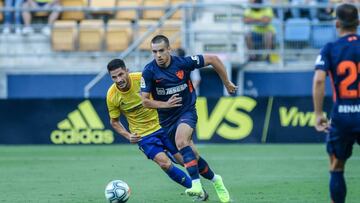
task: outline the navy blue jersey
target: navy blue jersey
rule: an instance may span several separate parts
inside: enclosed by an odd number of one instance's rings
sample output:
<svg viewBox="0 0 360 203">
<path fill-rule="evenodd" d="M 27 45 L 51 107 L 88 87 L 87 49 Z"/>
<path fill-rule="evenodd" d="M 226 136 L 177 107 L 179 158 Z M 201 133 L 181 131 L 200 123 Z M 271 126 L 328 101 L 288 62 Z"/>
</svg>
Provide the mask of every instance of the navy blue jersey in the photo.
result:
<svg viewBox="0 0 360 203">
<path fill-rule="evenodd" d="M 355 34 L 351 34 L 340 38 L 337 41 L 327 44 L 322 50 L 316 61 L 316 65 L 315 69 L 318 69 L 326 71 L 331 80 L 333 92 L 333 97 L 334 103 L 331 115 L 331 125 L 337 129 L 349 132 L 360 132 L 360 57 L 360 36 Z"/>
<path fill-rule="evenodd" d="M 144 92 L 151 93 L 154 100 L 163 101 L 167 101 L 172 95 L 177 94 L 182 98 L 182 106 L 168 109 L 158 109 L 160 124 L 164 127 L 168 127 L 177 121 L 178 118 L 185 112 L 195 109 L 196 95 L 190 77 L 190 72 L 196 68 L 200 68 L 204 66 L 204 59 L 202 55 L 196 55 L 194 56 L 183 57 L 171 56 L 171 64 L 166 68 L 162 68 L 158 66 L 155 60 L 146 65 L 142 74 L 141 91 Z"/>
</svg>

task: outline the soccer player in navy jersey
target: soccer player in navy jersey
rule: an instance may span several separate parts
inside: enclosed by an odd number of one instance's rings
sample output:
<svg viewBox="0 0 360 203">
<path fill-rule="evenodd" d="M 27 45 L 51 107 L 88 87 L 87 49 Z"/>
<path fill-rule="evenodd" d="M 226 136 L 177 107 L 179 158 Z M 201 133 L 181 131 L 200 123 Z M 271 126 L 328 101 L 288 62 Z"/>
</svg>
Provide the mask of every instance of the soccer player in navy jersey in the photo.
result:
<svg viewBox="0 0 360 203">
<path fill-rule="evenodd" d="M 223 82 L 228 92 L 231 94 L 235 93 L 237 87 L 229 80 L 224 66 L 220 59 L 216 56 L 208 55 L 197 55 L 186 57 L 171 56 L 171 50 L 168 38 L 162 35 L 157 35 L 151 41 L 151 48 L 154 60 L 147 64 L 143 71 L 141 85 L 141 91 L 143 103 L 145 107 L 157 109 L 161 126 L 166 130 L 180 152 L 183 158 L 184 164 L 192 180 L 192 187 L 184 192 L 190 196 L 194 196 L 203 199 L 206 195 L 200 182 L 199 173 L 207 179 L 213 181 L 216 192 L 221 202 L 230 202 L 229 194 L 223 183 L 221 176 L 214 173 L 204 159 L 200 157 L 193 143 L 192 138 L 197 121 L 197 115 L 195 107 L 196 95 L 190 78 L 190 74 L 193 69 L 207 66 L 211 64 Z"/>
<path fill-rule="evenodd" d="M 316 61 L 314 78 L 313 83 L 313 98 L 316 121 L 315 128 L 319 131 L 327 132 L 327 149 L 330 159 L 330 181 L 329 186 L 331 199 L 333 203 L 344 203 L 346 195 L 346 185 L 344 177 L 344 171 L 346 160 L 351 156 L 354 143 L 360 144 L 360 36 L 356 34 L 359 22 L 357 9 L 354 5 L 348 4 L 341 4 L 336 9 L 336 27 L 340 37 L 337 41 L 326 44 L 322 50 Z M 334 104 L 331 113 L 331 122 L 328 121 L 323 112 L 323 103 L 326 73 L 328 74 L 332 82 Z"/>
</svg>

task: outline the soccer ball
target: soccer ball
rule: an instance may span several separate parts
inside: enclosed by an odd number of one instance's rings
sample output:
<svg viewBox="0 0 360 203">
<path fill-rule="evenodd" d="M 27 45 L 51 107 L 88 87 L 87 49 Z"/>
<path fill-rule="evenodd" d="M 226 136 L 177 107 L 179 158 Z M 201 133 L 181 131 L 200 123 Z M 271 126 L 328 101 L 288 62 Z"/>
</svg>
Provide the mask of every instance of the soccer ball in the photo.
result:
<svg viewBox="0 0 360 203">
<path fill-rule="evenodd" d="M 109 182 L 106 187 L 105 190 L 105 196 L 107 200 L 111 203 L 124 203 L 129 199 L 131 191 L 127 183 L 121 180 L 114 180 L 110 182 Z"/>
</svg>

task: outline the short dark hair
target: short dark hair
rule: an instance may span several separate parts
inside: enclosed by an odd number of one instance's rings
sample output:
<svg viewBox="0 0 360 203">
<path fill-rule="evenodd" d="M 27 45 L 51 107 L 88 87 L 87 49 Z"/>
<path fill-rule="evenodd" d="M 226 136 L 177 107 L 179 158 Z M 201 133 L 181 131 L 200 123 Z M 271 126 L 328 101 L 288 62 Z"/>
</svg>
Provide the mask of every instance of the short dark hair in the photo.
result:
<svg viewBox="0 0 360 203">
<path fill-rule="evenodd" d="M 119 68 L 124 69 L 125 71 L 126 67 L 125 62 L 121 59 L 114 59 L 112 60 L 108 63 L 107 68 L 108 72 L 115 70 Z"/>
<path fill-rule="evenodd" d="M 351 4 L 346 3 L 339 5 L 336 9 L 336 17 L 338 21 L 339 19 L 341 28 L 348 29 L 356 29 L 357 25 L 358 27 L 359 21 L 358 11 L 356 7 L 357 6 L 355 6 Z"/>
<path fill-rule="evenodd" d="M 186 54 L 184 49 L 180 48 L 177 48 L 179 49 L 175 49 L 177 50 L 175 51 L 177 56 L 184 57 L 185 57 Z"/>
<path fill-rule="evenodd" d="M 166 46 L 169 47 L 170 43 L 169 44 L 169 40 L 166 36 L 162 35 L 156 35 L 156 36 L 152 38 L 151 43 L 153 44 L 162 43 L 160 42 L 165 42 Z"/>
</svg>

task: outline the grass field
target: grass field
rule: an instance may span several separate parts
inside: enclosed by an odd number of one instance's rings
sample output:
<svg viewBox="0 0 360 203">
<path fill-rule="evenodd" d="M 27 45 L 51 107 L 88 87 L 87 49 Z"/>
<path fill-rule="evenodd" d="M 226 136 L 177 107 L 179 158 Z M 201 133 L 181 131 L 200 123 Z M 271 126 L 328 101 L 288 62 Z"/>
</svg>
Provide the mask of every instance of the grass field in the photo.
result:
<svg viewBox="0 0 360 203">
<path fill-rule="evenodd" d="M 190 198 L 183 194 L 184 189 L 171 181 L 153 162 L 147 160 L 136 146 L 124 145 L 108 146 L 0 146 L 0 202 L 34 202 L 38 203 L 49 202 L 53 203 L 64 202 L 74 203 L 97 202 L 105 202 L 104 193 L 105 184 L 113 179 L 122 179 L 130 185 L 132 192 L 129 203 L 180 203 L 193 202 Z M 301 203 L 316 202 L 329 202 L 328 187 L 328 161 L 324 145 L 199 145 L 199 150 L 216 172 L 222 175 L 234 202 L 267 202 L 280 203 L 297 202 Z M 348 187 L 347 203 L 360 202 L 360 148 L 355 145 L 352 158 L 348 161 L 346 175 Z M 210 202 L 218 202 L 215 192 L 208 180 L 203 180 L 204 186 L 210 194 Z"/>
</svg>

